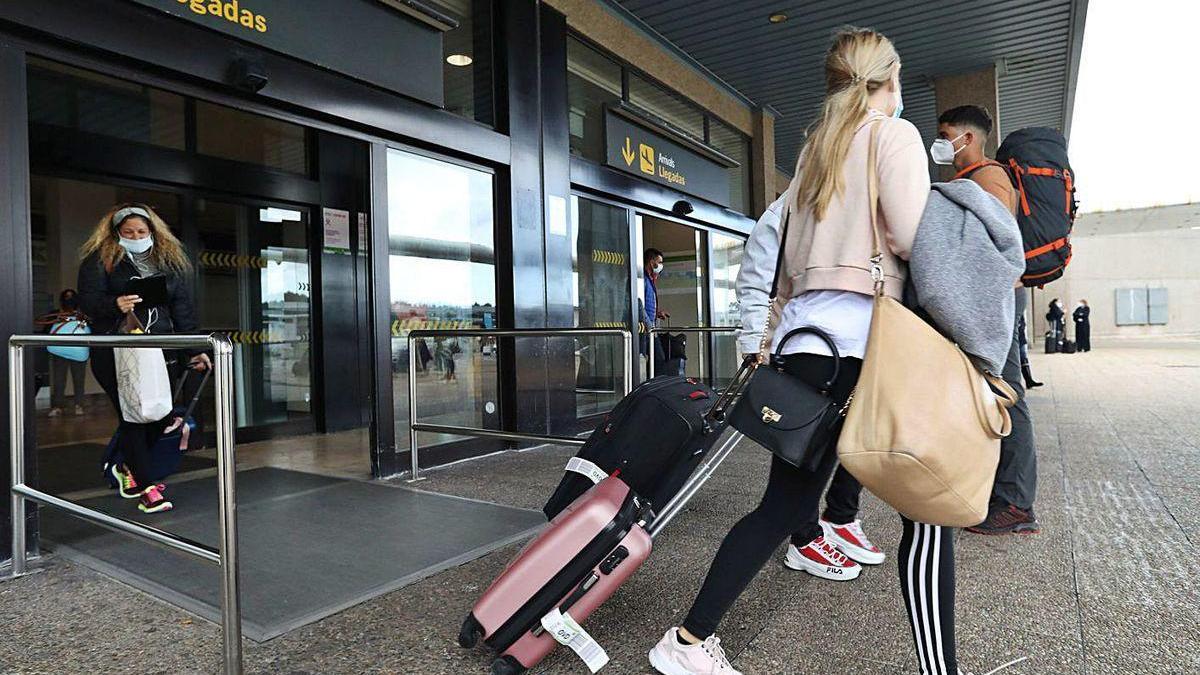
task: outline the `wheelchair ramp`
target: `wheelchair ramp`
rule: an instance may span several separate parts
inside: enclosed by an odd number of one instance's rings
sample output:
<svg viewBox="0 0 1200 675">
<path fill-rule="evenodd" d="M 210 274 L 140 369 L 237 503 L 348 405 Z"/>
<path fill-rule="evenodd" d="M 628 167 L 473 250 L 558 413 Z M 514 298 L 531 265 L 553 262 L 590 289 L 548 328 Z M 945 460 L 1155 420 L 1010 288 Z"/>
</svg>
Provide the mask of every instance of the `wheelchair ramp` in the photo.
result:
<svg viewBox="0 0 1200 675">
<path fill-rule="evenodd" d="M 546 521 L 540 512 L 375 483 L 338 479 L 272 468 L 258 468 L 237 474 L 243 632 L 250 639 L 262 642 L 530 536 Z M 48 509 L 41 511 L 43 538 L 60 554 L 213 621 L 219 621 L 220 590 L 218 567 L 96 527 Z M 138 512 L 135 502 L 114 495 L 83 501 L 88 507 L 142 522 L 215 547 L 218 541 L 216 477 L 170 485 L 166 493 L 176 510 L 151 516 Z"/>
</svg>

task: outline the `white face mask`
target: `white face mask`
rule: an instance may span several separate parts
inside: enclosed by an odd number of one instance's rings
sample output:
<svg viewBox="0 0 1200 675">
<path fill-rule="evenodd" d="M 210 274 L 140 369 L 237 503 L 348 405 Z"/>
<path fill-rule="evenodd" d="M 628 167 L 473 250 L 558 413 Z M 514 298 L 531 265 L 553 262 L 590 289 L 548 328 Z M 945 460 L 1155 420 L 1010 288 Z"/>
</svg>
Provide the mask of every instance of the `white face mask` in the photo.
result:
<svg viewBox="0 0 1200 675">
<path fill-rule="evenodd" d="M 653 273 L 657 275 L 661 273 L 663 269 L 663 264 L 661 263 L 657 263 L 652 269 Z"/>
<path fill-rule="evenodd" d="M 940 138 L 934 140 L 929 149 L 932 160 L 937 164 L 942 165 L 951 165 L 957 153 L 966 147 L 966 144 L 956 150 L 953 145 L 955 141 L 959 140 L 965 136 L 965 132 L 952 140 Z"/>
<path fill-rule="evenodd" d="M 127 251 L 131 253 L 144 253 L 152 248 L 153 244 L 153 236 L 148 236 L 140 239 L 130 239 L 123 237 L 119 237 L 119 244 Z"/>
</svg>

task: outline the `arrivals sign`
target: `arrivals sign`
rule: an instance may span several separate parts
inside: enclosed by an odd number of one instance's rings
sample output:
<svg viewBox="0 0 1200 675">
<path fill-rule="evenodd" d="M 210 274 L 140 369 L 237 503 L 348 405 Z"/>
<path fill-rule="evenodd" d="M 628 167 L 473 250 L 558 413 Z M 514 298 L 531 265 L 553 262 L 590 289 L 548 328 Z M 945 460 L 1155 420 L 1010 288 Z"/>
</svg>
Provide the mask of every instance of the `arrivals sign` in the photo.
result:
<svg viewBox="0 0 1200 675">
<path fill-rule="evenodd" d="M 664 135 L 655 133 L 632 121 L 622 114 L 610 109 L 606 111 L 606 163 L 610 166 L 688 194 L 725 206 L 730 204 L 730 179 L 727 166 L 687 148 L 683 144 L 668 140 Z"/>
<path fill-rule="evenodd" d="M 377 0 L 131 0 L 137 3 L 251 43 L 439 106 L 443 104 L 442 71 L 442 36 L 439 30 L 388 7 Z"/>
</svg>

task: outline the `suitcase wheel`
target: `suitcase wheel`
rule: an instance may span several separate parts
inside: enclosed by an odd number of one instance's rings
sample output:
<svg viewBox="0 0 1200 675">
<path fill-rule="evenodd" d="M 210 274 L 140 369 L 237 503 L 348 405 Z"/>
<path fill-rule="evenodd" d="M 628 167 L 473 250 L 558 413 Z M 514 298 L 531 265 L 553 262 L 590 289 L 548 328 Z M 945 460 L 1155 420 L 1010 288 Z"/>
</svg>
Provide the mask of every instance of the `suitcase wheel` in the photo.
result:
<svg viewBox="0 0 1200 675">
<path fill-rule="evenodd" d="M 485 631 L 473 614 L 469 614 L 462 624 L 458 638 L 458 643 L 462 648 L 469 649 L 475 647 Z"/>
<path fill-rule="evenodd" d="M 520 664 L 514 657 L 506 655 L 493 661 L 491 669 L 492 675 L 520 675 L 526 671 L 525 667 Z"/>
</svg>

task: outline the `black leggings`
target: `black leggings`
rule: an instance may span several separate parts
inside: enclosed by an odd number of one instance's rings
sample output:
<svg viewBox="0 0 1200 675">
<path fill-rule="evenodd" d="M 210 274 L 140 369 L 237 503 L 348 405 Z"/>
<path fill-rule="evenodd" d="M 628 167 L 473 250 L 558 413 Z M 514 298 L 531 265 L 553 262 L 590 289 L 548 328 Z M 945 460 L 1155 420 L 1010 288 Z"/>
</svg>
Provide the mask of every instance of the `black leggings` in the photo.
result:
<svg viewBox="0 0 1200 675">
<path fill-rule="evenodd" d="M 111 348 L 92 348 L 91 353 L 91 365 L 93 374 L 110 399 L 116 411 L 119 422 L 117 433 L 117 446 L 120 450 L 126 467 L 132 474 L 139 488 L 146 488 L 153 482 L 145 472 L 150 466 L 152 448 L 170 421 L 170 415 L 159 421 L 143 424 L 124 421 L 121 411 L 117 387 L 114 356 Z M 176 362 L 168 362 L 168 369 L 172 379 L 176 379 L 181 369 Z"/>
<path fill-rule="evenodd" d="M 687 631 L 701 639 L 711 635 L 732 605 L 788 536 L 814 520 L 822 491 L 836 464 L 836 453 L 831 448 L 814 472 L 804 471 L 773 456 L 767 487 L 759 506 L 740 520 L 727 535 L 718 551 L 697 597 L 683 624 Z M 909 615 L 925 675 L 958 672 L 954 655 L 952 530 L 905 522 L 905 535 L 897 556 L 901 579 L 914 579 L 913 592 L 904 592 Z M 829 369 L 829 357 L 804 354 L 788 356 L 787 372 L 818 386 Z M 844 402 L 857 381 L 862 361 L 843 358 L 841 372 L 832 392 L 836 399 Z M 939 669 L 924 669 L 926 663 L 935 664 Z"/>
</svg>

